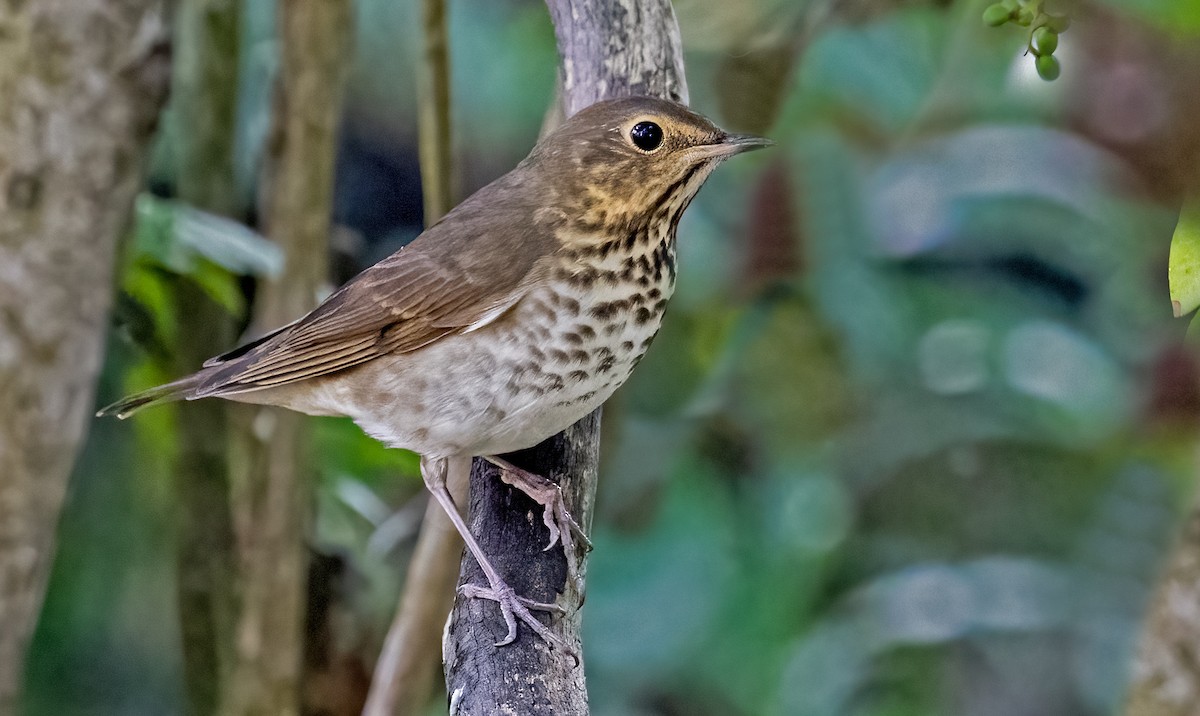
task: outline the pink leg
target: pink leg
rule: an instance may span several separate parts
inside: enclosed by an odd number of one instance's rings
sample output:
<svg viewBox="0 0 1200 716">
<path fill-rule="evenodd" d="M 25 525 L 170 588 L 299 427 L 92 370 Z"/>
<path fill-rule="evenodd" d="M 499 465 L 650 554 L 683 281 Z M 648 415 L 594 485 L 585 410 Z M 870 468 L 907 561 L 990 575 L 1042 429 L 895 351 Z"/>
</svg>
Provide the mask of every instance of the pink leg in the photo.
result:
<svg viewBox="0 0 1200 716">
<path fill-rule="evenodd" d="M 460 592 L 470 598 L 486 598 L 497 602 L 508 629 L 507 635 L 495 646 L 507 645 L 515 641 L 518 618 L 548 643 L 561 647 L 579 662 L 575 651 L 531 614 L 530 609 L 563 614 L 563 609 L 557 605 L 537 602 L 518 596 L 500 576 L 475 539 L 460 514 L 446 485 L 448 463 L 445 458 L 422 458 L 421 465 L 422 476 L 429 491 L 441 505 L 464 540 L 489 582 L 490 586 L 462 585 Z"/>
</svg>

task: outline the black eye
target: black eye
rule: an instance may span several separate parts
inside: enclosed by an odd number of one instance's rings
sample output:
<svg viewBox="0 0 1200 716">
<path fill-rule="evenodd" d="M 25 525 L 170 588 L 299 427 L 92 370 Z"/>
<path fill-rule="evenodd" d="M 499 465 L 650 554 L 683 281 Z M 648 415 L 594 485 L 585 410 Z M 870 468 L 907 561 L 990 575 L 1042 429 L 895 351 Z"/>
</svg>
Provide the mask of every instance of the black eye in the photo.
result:
<svg viewBox="0 0 1200 716">
<path fill-rule="evenodd" d="M 630 140 L 640 149 L 647 152 L 655 150 L 661 145 L 663 138 L 662 130 L 659 125 L 653 122 L 643 121 L 634 125 L 630 132 Z"/>
</svg>

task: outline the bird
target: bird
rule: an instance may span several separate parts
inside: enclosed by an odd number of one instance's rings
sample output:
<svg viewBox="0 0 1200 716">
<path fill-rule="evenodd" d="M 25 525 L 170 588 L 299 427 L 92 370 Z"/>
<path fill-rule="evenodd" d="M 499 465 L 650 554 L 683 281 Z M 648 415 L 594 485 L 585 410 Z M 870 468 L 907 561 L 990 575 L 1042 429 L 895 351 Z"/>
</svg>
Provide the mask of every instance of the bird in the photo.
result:
<svg viewBox="0 0 1200 716">
<path fill-rule="evenodd" d="M 567 556 L 569 578 L 579 574 L 574 540 L 591 545 L 567 509 L 557 483 L 510 464 L 497 456 L 533 446 L 589 414 L 626 381 L 654 339 L 676 284 L 676 235 L 681 216 L 715 167 L 729 157 L 773 144 L 762 137 L 727 132 L 682 104 L 652 97 L 626 97 L 597 102 L 573 115 L 544 137 L 514 169 L 474 193 L 404 247 L 352 278 L 306 315 L 230 352 L 209 359 L 193 374 L 120 400 L 97 413 L 125 418 L 150 405 L 211 397 L 281 407 L 313 415 L 347 416 L 384 445 L 418 452 L 424 485 L 443 508 L 482 569 L 489 585 L 463 585 L 463 595 L 496 601 L 509 631 L 498 647 L 516 640 L 518 619 L 549 643 L 563 644 L 531 611 L 562 612 L 557 606 L 522 598 L 506 583 L 469 530 L 446 484 L 449 461 L 482 456 L 500 466 L 502 478 L 542 506 L 551 546 L 559 542 Z"/>
</svg>

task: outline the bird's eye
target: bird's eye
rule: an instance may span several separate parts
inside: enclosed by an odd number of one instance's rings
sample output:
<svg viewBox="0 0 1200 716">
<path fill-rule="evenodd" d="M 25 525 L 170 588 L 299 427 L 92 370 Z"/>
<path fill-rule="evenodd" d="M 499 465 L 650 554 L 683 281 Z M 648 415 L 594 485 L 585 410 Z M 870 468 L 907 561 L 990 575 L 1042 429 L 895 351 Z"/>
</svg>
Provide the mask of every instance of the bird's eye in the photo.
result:
<svg viewBox="0 0 1200 716">
<path fill-rule="evenodd" d="M 643 151 L 650 152 L 655 150 L 661 145 L 663 138 L 663 133 L 661 128 L 658 124 L 648 121 L 643 121 L 634 125 L 630 132 L 630 138 L 634 145 Z"/>
</svg>

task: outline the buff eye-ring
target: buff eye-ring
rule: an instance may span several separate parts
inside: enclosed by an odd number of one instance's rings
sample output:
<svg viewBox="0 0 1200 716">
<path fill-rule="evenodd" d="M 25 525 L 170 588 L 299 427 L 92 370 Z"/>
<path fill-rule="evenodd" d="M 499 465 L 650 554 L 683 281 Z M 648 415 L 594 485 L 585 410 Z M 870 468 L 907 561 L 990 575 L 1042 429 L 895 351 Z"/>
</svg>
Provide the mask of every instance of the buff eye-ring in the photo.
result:
<svg viewBox="0 0 1200 716">
<path fill-rule="evenodd" d="M 663 138 L 663 131 L 659 125 L 650 121 L 641 121 L 634 125 L 630 131 L 630 139 L 635 146 L 641 150 L 647 152 L 651 152 L 657 149 L 662 144 Z"/>
</svg>

